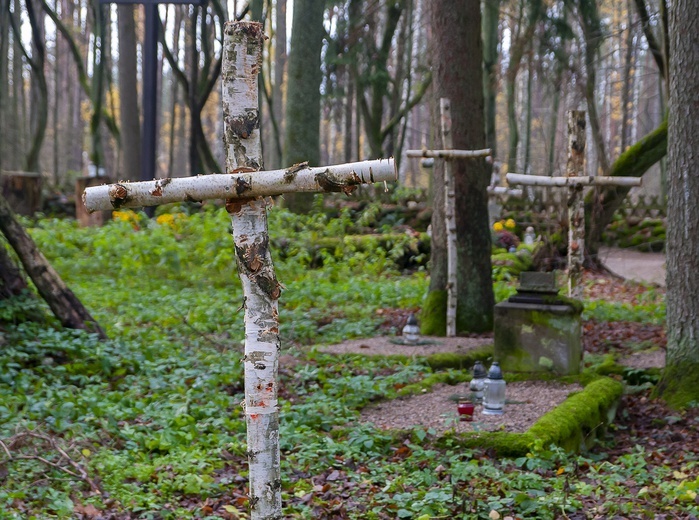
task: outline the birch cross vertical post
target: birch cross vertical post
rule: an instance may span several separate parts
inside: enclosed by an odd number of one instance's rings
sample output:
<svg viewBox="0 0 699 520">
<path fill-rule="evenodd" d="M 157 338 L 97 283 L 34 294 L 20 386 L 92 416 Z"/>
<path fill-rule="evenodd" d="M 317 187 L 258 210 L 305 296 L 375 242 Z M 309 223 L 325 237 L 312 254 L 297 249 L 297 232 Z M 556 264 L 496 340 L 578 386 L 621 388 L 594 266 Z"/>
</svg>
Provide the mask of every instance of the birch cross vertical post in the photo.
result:
<svg viewBox="0 0 699 520">
<path fill-rule="evenodd" d="M 450 161 L 446 161 L 444 167 L 445 211 L 446 240 L 447 244 L 447 300 L 446 323 L 446 337 L 456 337 L 457 289 L 457 254 L 454 180 Z M 440 98 L 440 116 L 443 147 L 448 150 L 453 149 L 451 129 L 451 109 L 449 99 Z"/>
<path fill-rule="evenodd" d="M 569 222 L 568 239 L 568 296 L 577 299 L 582 299 L 582 277 L 585 247 L 585 226 L 583 188 L 587 186 L 641 186 L 641 178 L 597 176 L 584 176 L 585 132 L 585 111 L 570 111 L 568 120 L 569 140 L 569 154 L 565 177 L 553 177 L 508 173 L 506 177 L 509 184 L 555 187 L 569 187 L 569 197 L 567 201 Z"/>
<path fill-rule="evenodd" d="M 159 205 L 171 202 L 226 199 L 226 208 L 231 216 L 239 276 L 242 282 L 245 313 L 245 354 L 243 358 L 245 378 L 245 410 L 248 448 L 251 520 L 282 519 L 277 394 L 278 355 L 280 348 L 277 302 L 281 292 L 270 257 L 265 196 L 296 192 L 343 192 L 349 195 L 360 185 L 397 179 L 393 159 L 360 162 L 334 166 L 310 168 L 304 163 L 282 170 L 262 171 L 257 76 L 260 70 L 263 35 L 261 23 L 239 22 L 225 25 L 222 75 L 223 81 L 224 143 L 226 151 L 226 173 L 174 179 L 165 179 L 132 183 L 124 182 L 85 189 L 83 200 L 88 211 Z"/>
<path fill-rule="evenodd" d="M 445 198 L 444 205 L 447 251 L 447 300 L 446 323 L 446 337 L 456 337 L 457 295 L 457 248 L 455 202 L 455 184 L 452 172 L 451 161 L 461 159 L 472 159 L 488 157 L 491 153 L 491 149 L 475 150 L 453 150 L 453 141 L 451 131 L 452 123 L 450 101 L 446 98 L 440 98 L 440 112 L 441 130 L 444 150 L 407 150 L 406 155 L 412 158 L 440 158 L 445 160 L 444 171 L 444 190 Z"/>
<path fill-rule="evenodd" d="M 278 391 L 277 385 L 278 355 L 281 348 L 279 337 L 278 304 L 281 288 L 275 274 L 269 249 L 266 204 L 264 197 L 246 200 L 227 201 L 226 208 L 231 216 L 238 270 L 242 285 L 244 298 L 245 350 L 244 357 L 245 399 L 244 404 L 247 432 L 251 517 L 258 519 L 281 518 L 281 476 L 280 469 Z M 224 144 L 226 155 L 226 173 L 260 170 L 263 164 L 259 121 L 258 76 L 262 63 L 263 29 L 260 23 L 225 24 L 222 72 L 222 94 L 224 125 Z"/>
<path fill-rule="evenodd" d="M 572 184 L 569 188 L 568 211 L 569 226 L 568 233 L 568 292 L 570 298 L 582 299 L 582 281 L 585 246 L 585 232 L 583 186 L 579 184 Z M 571 110 L 568 114 L 568 157 L 566 169 L 566 178 L 580 177 L 584 175 L 584 169 L 586 138 L 586 126 L 585 111 Z"/>
</svg>

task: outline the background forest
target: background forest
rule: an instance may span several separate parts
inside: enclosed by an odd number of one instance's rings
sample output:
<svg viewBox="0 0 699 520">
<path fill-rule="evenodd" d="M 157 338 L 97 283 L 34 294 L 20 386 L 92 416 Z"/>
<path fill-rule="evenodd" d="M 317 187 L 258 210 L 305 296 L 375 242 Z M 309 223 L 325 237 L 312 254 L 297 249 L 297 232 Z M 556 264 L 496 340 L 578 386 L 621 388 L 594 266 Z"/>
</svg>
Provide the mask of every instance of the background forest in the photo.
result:
<svg viewBox="0 0 699 520">
<path fill-rule="evenodd" d="M 423 187 L 429 182 L 414 160 L 401 159 L 405 149 L 435 146 L 435 132 L 429 53 L 430 30 L 425 13 L 427 0 L 351 0 L 344 2 L 309 0 L 255 0 L 251 2 L 213 0 L 205 5 L 160 5 L 159 53 L 157 177 L 178 176 L 220 171 L 223 160 L 220 84 L 222 26 L 225 20 L 243 17 L 263 21 L 268 36 L 261 79 L 262 120 L 265 166 L 272 169 L 308 159 L 311 164 L 327 164 L 390 156 L 398 157 L 402 182 Z M 666 106 L 664 16 L 659 4 L 642 0 L 596 0 L 488 0 L 483 3 L 483 30 L 487 141 L 501 170 L 556 175 L 565 163 L 565 110 L 587 105 L 589 121 L 588 172 L 607 172 L 622 151 L 662 123 Z M 144 23 L 142 6 L 64 0 L 46 1 L 3 0 L 0 15 L 0 109 L 0 170 L 42 171 L 56 191 L 72 191 L 72 181 L 92 164 L 100 166 L 111 179 L 139 179 L 141 85 Z M 664 194 L 663 168 L 644 182 L 653 193 Z"/>
</svg>

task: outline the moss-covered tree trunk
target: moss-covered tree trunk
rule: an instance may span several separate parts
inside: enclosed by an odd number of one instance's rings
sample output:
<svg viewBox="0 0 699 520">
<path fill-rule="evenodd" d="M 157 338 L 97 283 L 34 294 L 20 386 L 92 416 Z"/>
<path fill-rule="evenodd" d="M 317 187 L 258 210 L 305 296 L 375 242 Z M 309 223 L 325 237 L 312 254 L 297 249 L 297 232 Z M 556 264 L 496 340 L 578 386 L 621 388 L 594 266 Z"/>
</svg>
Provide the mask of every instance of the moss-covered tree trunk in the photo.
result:
<svg viewBox="0 0 699 520">
<path fill-rule="evenodd" d="M 589 258 L 596 259 L 603 232 L 629 192 L 630 188 L 621 186 L 608 186 L 590 192 L 585 203 L 585 216 L 590 220 L 586 224 L 586 253 Z M 611 166 L 609 175 L 623 177 L 640 177 L 652 166 L 665 156 L 667 151 L 668 127 L 666 119 L 659 127 L 625 150 Z"/>
<path fill-rule="evenodd" d="M 482 54 L 480 1 L 468 0 L 456 3 L 446 0 L 437 0 L 430 3 L 430 22 L 434 32 L 433 42 L 436 98 L 445 97 L 451 100 L 453 149 L 473 150 L 485 148 Z M 490 256 L 491 246 L 487 207 L 487 187 L 490 177 L 483 159 L 454 160 L 452 164 L 455 181 L 458 273 L 457 278 L 457 333 L 478 332 L 492 329 L 494 297 L 492 287 Z M 428 298 L 431 312 L 439 312 L 446 309 Z M 445 285 L 441 289 L 446 300 Z"/>
<path fill-rule="evenodd" d="M 699 120 L 695 114 L 699 104 L 699 4 L 695 0 L 674 0 L 670 6 L 670 102 L 668 144 L 668 167 L 669 173 L 667 255 L 667 326 L 668 338 L 666 367 L 656 391 L 673 407 L 683 407 L 692 401 L 699 402 L 699 275 L 699 205 L 699 168 L 697 164 L 697 151 L 699 147 Z"/>
<path fill-rule="evenodd" d="M 307 162 L 314 167 L 320 164 L 320 84 L 322 77 L 320 66 L 320 58 L 324 34 L 323 17 L 325 4 L 324 0 L 296 0 L 294 4 L 293 22 L 288 67 L 286 121 L 283 166 L 290 166 L 297 163 Z M 288 208 L 295 212 L 308 212 L 311 208 L 313 195 L 304 193 L 285 195 L 285 202 Z"/>
</svg>

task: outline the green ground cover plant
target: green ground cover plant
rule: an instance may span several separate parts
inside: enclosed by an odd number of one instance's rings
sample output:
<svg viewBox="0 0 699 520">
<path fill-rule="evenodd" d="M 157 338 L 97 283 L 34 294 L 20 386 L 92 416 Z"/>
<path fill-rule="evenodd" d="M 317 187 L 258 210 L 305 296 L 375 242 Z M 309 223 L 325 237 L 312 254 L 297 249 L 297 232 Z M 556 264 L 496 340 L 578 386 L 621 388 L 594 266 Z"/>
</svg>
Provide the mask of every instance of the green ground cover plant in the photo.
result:
<svg viewBox="0 0 699 520">
<path fill-rule="evenodd" d="M 72 519 L 105 517 L 119 519 L 246 518 L 247 466 L 243 412 L 241 291 L 237 280 L 226 212 L 213 206 L 190 215 L 175 208 L 153 220 L 127 211 L 102 228 L 80 229 L 71 221 L 46 219 L 31 224 L 31 233 L 54 266 L 109 333 L 111 340 L 101 341 L 90 334 L 22 321 L 36 304 L 27 299 L 0 304 L 0 518 L 15 519 Z M 281 365 L 281 436 L 284 514 L 288 518 L 504 518 L 557 518 L 593 510 L 600 515 L 637 517 L 665 513 L 699 514 L 696 500 L 699 477 L 696 454 L 672 464 L 641 447 L 618 458 L 603 453 L 574 455 L 552 446 L 534 445 L 525 457 L 501 459 L 422 429 L 389 433 L 358 421 L 360 409 L 371 402 L 396 396 L 404 389 L 445 372 L 421 359 L 326 355 L 316 351 L 311 345 L 376 334 L 384 321 L 378 309 L 419 308 L 429 283 L 424 270 L 404 271 L 391 258 L 395 252 L 381 245 L 365 250 L 344 247 L 341 257 L 327 252 L 320 267 L 313 268 L 303 244 L 357 232 L 356 218 L 346 211 L 335 218 L 320 214 L 297 216 L 275 207 L 270 213 L 271 239 L 287 250 L 272 252 L 284 291 L 279 305 L 284 356 Z M 616 308 L 612 302 L 588 311 L 597 318 L 645 319 L 651 315 L 662 321 L 662 304 L 653 299 L 646 310 Z M 516 283 L 502 280 L 494 286 L 499 300 L 511 295 Z"/>
</svg>

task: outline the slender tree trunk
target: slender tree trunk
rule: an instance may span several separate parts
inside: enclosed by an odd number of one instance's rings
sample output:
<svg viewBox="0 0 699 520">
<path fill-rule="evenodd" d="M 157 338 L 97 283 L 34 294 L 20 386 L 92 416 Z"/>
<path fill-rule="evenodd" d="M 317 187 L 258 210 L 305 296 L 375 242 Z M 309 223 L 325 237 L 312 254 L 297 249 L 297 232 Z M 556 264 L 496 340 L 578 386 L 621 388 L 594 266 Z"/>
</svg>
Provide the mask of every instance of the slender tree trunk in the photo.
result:
<svg viewBox="0 0 699 520">
<path fill-rule="evenodd" d="M 325 4 L 324 0 L 295 0 L 290 51 L 288 65 L 288 76 L 284 157 L 283 163 L 287 166 L 306 161 L 313 166 L 320 162 L 320 83 L 322 78 L 320 66 L 321 51 L 324 34 L 323 19 Z M 285 201 L 290 210 L 297 212 L 307 212 L 311 209 L 313 198 L 312 194 L 294 194 L 285 197 Z"/>
<path fill-rule="evenodd" d="M 0 128 L 5 129 L 5 132 L 9 132 L 10 128 L 8 115 L 9 85 L 9 76 L 8 72 L 9 62 L 8 58 L 10 30 L 9 20 L 10 12 L 10 0 L 0 0 L 0 84 L 3 88 L 0 88 Z M 0 139 L 0 170 L 7 168 L 7 139 Z"/>
<path fill-rule="evenodd" d="M 492 150 L 492 156 L 497 158 L 496 117 L 497 75 L 498 55 L 499 33 L 498 28 L 500 0 L 483 0 L 483 25 L 482 29 L 483 37 L 484 77 L 486 141 L 486 146 Z"/>
<path fill-rule="evenodd" d="M 523 169 L 524 173 L 530 173 L 531 151 L 532 119 L 532 84 L 533 52 L 530 41 L 530 47 L 528 55 L 527 70 L 526 99 L 527 106 L 526 109 L 525 135 L 524 152 L 524 158 Z"/>
<path fill-rule="evenodd" d="M 275 33 L 274 68 L 273 103 L 274 116 L 276 120 L 275 131 L 275 139 L 277 142 L 277 146 L 273 147 L 272 162 L 271 166 L 279 168 L 286 166 L 282 162 L 283 148 L 282 143 L 284 132 L 283 88 L 286 74 L 287 52 L 286 48 L 287 36 L 287 26 L 286 22 L 287 6 L 286 0 L 276 0 L 275 13 L 276 28 Z"/>
<path fill-rule="evenodd" d="M 97 333 L 101 338 L 106 338 L 105 333 L 91 316 L 87 310 L 68 287 L 39 250 L 34 242 L 23 227 L 19 224 L 4 198 L 0 194 L 0 230 L 4 235 L 17 254 L 26 272 L 33 282 L 42 298 L 46 301 L 54 314 L 65 328 L 83 329 Z"/>
<path fill-rule="evenodd" d="M 630 138 L 629 125 L 630 95 L 633 90 L 633 81 L 632 68 L 634 60 L 635 51 L 634 46 L 634 39 L 633 20 L 631 0 L 627 0 L 627 31 L 625 43 L 626 45 L 625 51 L 621 99 L 622 109 L 622 116 L 621 139 L 620 150 L 622 154 L 630 142 Z"/>
<path fill-rule="evenodd" d="M 134 6 L 123 4 L 117 6 L 119 37 L 119 59 L 118 64 L 119 78 L 121 143 L 123 162 L 123 169 L 120 177 L 134 179 L 141 179 L 141 159 L 140 155 L 141 141 L 141 130 L 139 112 L 137 71 L 136 28 L 134 18 Z"/>
<path fill-rule="evenodd" d="M 670 57 L 669 63 L 670 93 L 668 166 L 669 176 L 667 252 L 667 323 L 668 339 L 665 369 L 656 390 L 672 407 L 682 407 L 699 400 L 699 279 L 697 275 L 699 267 L 699 208 L 696 202 L 699 198 L 699 176 L 697 172 L 696 151 L 699 147 L 699 121 L 694 110 L 699 104 L 699 5 L 694 0 L 673 0 L 669 13 Z"/>
<path fill-rule="evenodd" d="M 276 278 L 270 254 L 265 200 L 260 198 L 245 203 L 229 201 L 227 208 L 231 214 L 239 274 L 243 287 L 245 314 L 245 410 L 249 459 L 251 519 L 281 519 L 281 487 L 279 441 L 279 414 L 277 402 L 278 353 L 281 348 L 277 310 L 280 286 Z M 223 56 L 235 58 L 226 61 L 223 72 L 224 94 L 223 100 L 226 125 L 224 140 L 226 151 L 226 172 L 232 172 L 242 168 L 261 169 L 262 161 L 260 137 L 257 74 L 261 63 L 263 39 L 262 26 L 258 23 L 226 24 Z"/>
<path fill-rule="evenodd" d="M 26 171 L 40 172 L 40 164 L 41 150 L 44 141 L 48 118 L 48 90 L 44 68 L 45 64 L 45 34 L 43 16 L 38 15 L 33 0 L 28 0 L 26 6 L 32 32 L 32 57 L 28 58 L 32 71 L 32 79 L 30 93 L 31 104 L 30 109 L 30 122 L 31 144 L 26 157 L 24 166 Z"/>
</svg>

